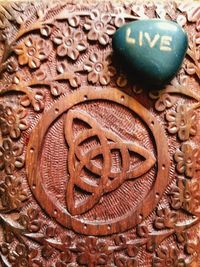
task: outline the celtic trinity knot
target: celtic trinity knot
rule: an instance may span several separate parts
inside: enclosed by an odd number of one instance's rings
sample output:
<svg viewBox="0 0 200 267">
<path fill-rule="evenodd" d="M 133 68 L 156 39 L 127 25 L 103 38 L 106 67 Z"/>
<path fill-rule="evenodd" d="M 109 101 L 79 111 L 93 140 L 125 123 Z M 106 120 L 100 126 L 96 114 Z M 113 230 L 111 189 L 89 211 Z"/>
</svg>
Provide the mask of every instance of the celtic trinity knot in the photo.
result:
<svg viewBox="0 0 200 267">
<path fill-rule="evenodd" d="M 147 172 L 152 168 L 156 161 L 154 155 L 144 147 L 134 142 L 124 142 L 124 140 L 116 134 L 102 127 L 92 116 L 85 112 L 71 110 L 66 114 L 64 128 L 66 141 L 69 147 L 68 162 L 68 168 L 70 176 L 67 183 L 66 198 L 68 211 L 73 215 L 79 215 L 86 212 L 95 206 L 100 200 L 103 195 L 116 189 L 122 185 L 126 180 L 135 179 L 141 176 Z M 112 158 L 114 151 L 118 153 L 118 165 L 116 168 Z M 85 194 L 85 197 L 80 198 L 75 198 L 75 193 L 78 189 Z M 135 164 L 131 164 L 131 155 L 138 156 L 140 161 Z M 77 119 L 83 125 L 79 131 L 74 130 Z"/>
</svg>

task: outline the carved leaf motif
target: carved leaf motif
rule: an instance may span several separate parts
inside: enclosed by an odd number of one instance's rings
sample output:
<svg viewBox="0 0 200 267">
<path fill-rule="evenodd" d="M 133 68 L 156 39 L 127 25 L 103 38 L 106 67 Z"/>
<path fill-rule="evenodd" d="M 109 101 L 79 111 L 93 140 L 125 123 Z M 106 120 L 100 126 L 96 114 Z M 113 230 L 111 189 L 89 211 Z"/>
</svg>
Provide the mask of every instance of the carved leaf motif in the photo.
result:
<svg viewBox="0 0 200 267">
<path fill-rule="evenodd" d="M 19 19 L 19 12 L 22 12 L 24 8 L 22 7 L 24 6 L 15 2 L 9 2 L 11 3 L 5 2 L 0 4 L 0 28 L 5 28 L 5 26 L 7 26 L 8 21 L 12 21 L 16 20 L 18 22 L 17 20 Z"/>
<path fill-rule="evenodd" d="M 65 137 L 69 146 L 69 157 L 68 162 L 73 162 L 73 167 L 71 163 L 68 167 L 70 174 L 70 178 L 67 187 L 67 195 L 73 195 L 74 187 L 77 187 L 89 194 L 89 197 L 85 200 L 77 204 L 75 202 L 74 197 L 68 199 L 67 204 L 69 211 L 73 214 L 80 214 L 86 212 L 99 202 L 102 195 L 118 188 L 125 181 L 129 179 L 135 179 L 146 173 L 154 165 L 155 161 L 153 154 L 143 147 L 135 143 L 128 142 L 124 143 L 121 138 L 112 132 L 105 129 L 101 129 L 100 125 L 88 114 L 75 111 L 69 111 L 66 117 L 65 124 Z M 87 125 L 87 128 L 83 130 L 74 137 L 73 128 L 74 120 L 76 119 L 80 120 Z M 112 157 L 112 152 L 116 150 L 121 162 L 117 168 L 113 168 Z M 132 167 L 131 163 L 131 156 L 132 152 L 135 156 L 139 155 L 142 159 L 142 163 Z M 85 168 L 87 170 L 97 178 L 94 179 L 89 179 L 84 173 Z"/>
</svg>

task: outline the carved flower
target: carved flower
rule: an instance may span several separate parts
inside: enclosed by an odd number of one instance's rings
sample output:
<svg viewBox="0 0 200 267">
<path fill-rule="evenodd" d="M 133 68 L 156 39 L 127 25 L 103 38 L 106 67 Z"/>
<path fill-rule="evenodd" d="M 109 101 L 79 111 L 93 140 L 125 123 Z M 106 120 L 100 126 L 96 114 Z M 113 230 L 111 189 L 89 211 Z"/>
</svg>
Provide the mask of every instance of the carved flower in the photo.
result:
<svg viewBox="0 0 200 267">
<path fill-rule="evenodd" d="M 28 37 L 24 42 L 17 45 L 15 49 L 14 50 L 17 55 L 19 55 L 19 56 L 18 60 L 20 65 L 24 65 L 28 64 L 29 67 L 33 69 L 38 68 L 43 60 L 44 60 L 48 57 L 49 53 L 49 48 L 48 44 L 45 40 L 33 37 Z"/>
<path fill-rule="evenodd" d="M 109 40 L 109 35 L 113 35 L 115 31 L 115 27 L 109 24 L 111 20 L 111 16 L 108 14 L 99 14 L 101 13 L 97 10 L 96 10 L 92 12 L 90 16 L 90 19 L 87 19 L 84 25 L 84 28 L 89 31 L 88 35 L 88 39 L 90 40 L 94 40 L 94 41 L 98 40 L 100 44 L 104 45 L 108 44 Z"/>
<path fill-rule="evenodd" d="M 123 235 L 117 235 L 116 237 L 115 235 L 114 241 L 116 246 L 120 247 L 121 246 L 125 249 L 126 253 L 129 257 L 136 257 L 138 253 L 139 250 L 137 245 L 130 241 L 128 243 L 126 239 Z"/>
<path fill-rule="evenodd" d="M 33 208 L 29 208 L 27 211 L 27 214 L 22 214 L 19 219 L 19 223 L 25 227 L 29 232 L 34 232 L 34 233 L 39 231 L 41 227 L 41 223 L 39 219 L 39 211 L 37 209 Z"/>
<path fill-rule="evenodd" d="M 104 265 L 107 263 L 108 259 L 108 253 L 109 255 L 108 247 L 105 242 L 101 241 L 96 241 L 98 240 L 94 237 L 89 237 L 84 240 L 86 241 L 82 241 L 77 244 L 77 248 L 79 255 L 77 260 L 79 264 L 87 265 L 89 266 Z"/>
<path fill-rule="evenodd" d="M 199 184 L 196 182 L 188 180 L 184 179 L 186 180 L 179 179 L 177 184 L 178 185 L 173 187 L 170 193 L 171 206 L 175 209 L 179 209 L 182 208 L 192 213 L 194 213 L 199 209 L 200 203 L 200 197 Z"/>
<path fill-rule="evenodd" d="M 18 244 L 13 252 L 9 253 L 9 257 L 8 255 L 9 261 L 12 265 L 12 267 L 20 267 L 27 266 L 42 267 L 42 263 L 38 260 L 34 258 L 36 258 L 38 254 L 37 250 L 33 249 L 29 249 L 24 245 L 22 244 Z"/>
<path fill-rule="evenodd" d="M 28 95 L 26 94 L 21 96 L 20 100 L 20 104 L 25 107 L 29 106 L 31 104 L 33 105 L 34 111 L 39 112 L 41 112 L 44 108 L 45 96 L 45 92 L 44 92 L 40 90 L 35 91 L 37 90 L 35 90 L 33 94 L 33 99 L 30 99 Z"/>
<path fill-rule="evenodd" d="M 72 71 L 68 68 L 68 64 L 61 62 L 59 65 L 58 63 L 57 70 L 60 75 L 58 75 L 56 79 L 57 81 L 60 80 L 68 80 L 70 85 L 72 86 L 70 87 L 77 88 L 80 84 L 80 80 L 78 76 Z M 51 88 L 51 92 L 53 89 L 54 88 Z"/>
<path fill-rule="evenodd" d="M 4 207 L 15 208 L 19 207 L 22 201 L 23 201 L 27 198 L 27 194 L 25 190 L 23 189 L 21 181 L 19 179 L 12 176 L 7 176 L 4 183 L 0 184 L 0 193 L 2 204 Z"/>
<path fill-rule="evenodd" d="M 15 239 L 15 235 L 12 230 L 12 229 L 9 228 L 9 226 L 7 227 L 5 227 L 4 236 L 6 242 L 8 243 L 12 243 Z"/>
<path fill-rule="evenodd" d="M 85 62 L 84 67 L 84 71 L 85 69 L 88 73 L 89 71 L 88 77 L 88 81 L 92 82 L 94 84 L 98 82 L 103 85 L 107 85 L 110 81 L 110 77 L 114 76 L 116 72 L 115 68 L 111 66 L 111 59 L 110 55 L 102 56 L 100 55 L 95 52 L 91 54 L 89 58 L 89 61 Z"/>
<path fill-rule="evenodd" d="M 183 174 L 183 173 L 189 178 L 193 177 L 195 172 L 199 170 L 200 170 L 200 150 L 199 150 L 196 148 L 191 148 L 193 147 L 189 144 L 186 143 L 182 144 L 180 149 L 177 150 L 174 156 L 174 158 L 177 163 L 176 168 L 179 173 Z"/>
<path fill-rule="evenodd" d="M 157 250 L 156 255 L 153 259 L 153 266 L 158 267 L 185 267 L 186 265 L 185 260 L 179 256 L 178 248 L 177 250 L 174 246 L 166 247 L 165 248 L 164 246 Z"/>
<path fill-rule="evenodd" d="M 11 138 L 15 139 L 20 137 L 21 133 L 21 131 L 25 130 L 28 128 L 28 124 L 25 118 L 26 118 L 28 112 L 21 108 L 19 108 L 15 110 L 11 107 L 8 106 L 4 108 L 4 110 L 3 114 L 0 118 L 0 128 L 3 136 L 4 135 L 5 136 L 9 134 Z"/>
<path fill-rule="evenodd" d="M 163 90 L 159 91 L 154 91 L 150 92 L 149 96 L 150 96 L 151 100 L 152 99 L 158 100 L 155 103 L 155 108 L 156 110 L 161 112 L 165 110 L 167 108 L 168 108 L 172 107 L 175 102 L 175 100 L 172 96 L 167 93 L 163 92 L 165 91 Z"/>
<path fill-rule="evenodd" d="M 180 140 L 188 140 L 190 135 L 195 135 L 197 131 L 196 120 L 196 113 L 190 108 L 186 105 L 181 105 L 177 107 L 176 112 L 174 111 L 170 111 L 170 112 L 166 114 L 166 118 L 169 123 L 168 126 L 168 131 L 173 134 L 178 133 L 178 138 L 179 136 Z"/>
<path fill-rule="evenodd" d="M 76 60 L 78 57 L 80 52 L 81 52 L 87 49 L 87 45 L 85 36 L 81 31 L 75 30 L 69 27 L 65 27 L 62 31 L 57 33 L 55 37 L 53 38 L 53 42 L 58 45 L 57 50 L 57 54 L 62 57 L 67 55 L 69 57 L 73 60 Z"/>
<path fill-rule="evenodd" d="M 41 253 L 44 258 L 48 260 L 53 254 L 55 249 L 50 245 L 48 243 L 46 244 L 42 247 Z"/>
<path fill-rule="evenodd" d="M 60 258 L 58 262 L 56 263 L 56 267 L 67 267 L 68 265 L 68 263 L 70 263 L 72 259 L 72 256 L 70 251 L 64 251 L 66 252 L 61 252 L 60 254 Z"/>
<path fill-rule="evenodd" d="M 129 259 L 131 258 L 127 258 L 123 256 L 117 256 L 119 257 L 115 257 L 114 262 L 117 267 L 137 267 L 137 265 L 138 267 L 137 260 L 133 258 Z"/>
<path fill-rule="evenodd" d="M 15 168 L 22 168 L 24 164 L 24 160 L 21 156 L 23 151 L 21 146 L 13 145 L 10 140 L 6 139 L 7 140 L 4 140 L 2 145 L 0 148 L 0 170 L 6 169 L 5 170 L 5 172 L 8 174 L 12 174 Z"/>
<path fill-rule="evenodd" d="M 120 7 L 116 7 L 115 9 L 114 7 L 114 15 L 115 13 L 114 20 L 114 25 L 117 27 L 121 27 L 124 23 L 125 25 L 125 17 L 129 14 L 126 14 L 126 12 L 124 8 Z"/>
<path fill-rule="evenodd" d="M 49 243 L 44 243 L 44 245 L 42 247 L 41 253 L 42 255 L 45 259 L 49 259 L 53 254 L 55 250 Z M 45 231 L 44 239 L 45 238 L 46 239 L 50 239 L 48 238 L 52 239 L 57 237 L 58 231 L 57 227 L 48 226 Z"/>
<path fill-rule="evenodd" d="M 161 209 L 157 209 L 157 216 L 154 222 L 155 227 L 160 230 L 160 229 L 169 228 L 173 228 L 177 221 L 177 213 L 167 208 L 163 208 Z"/>
</svg>

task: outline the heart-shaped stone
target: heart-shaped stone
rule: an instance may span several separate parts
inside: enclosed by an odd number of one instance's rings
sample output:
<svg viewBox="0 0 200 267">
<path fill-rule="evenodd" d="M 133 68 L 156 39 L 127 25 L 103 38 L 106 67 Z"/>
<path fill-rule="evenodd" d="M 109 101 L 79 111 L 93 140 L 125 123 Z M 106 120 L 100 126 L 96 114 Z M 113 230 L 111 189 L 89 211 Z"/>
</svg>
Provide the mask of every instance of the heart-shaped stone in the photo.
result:
<svg viewBox="0 0 200 267">
<path fill-rule="evenodd" d="M 117 30 L 113 37 L 113 48 L 115 52 L 120 58 L 129 68 L 132 73 L 138 75 L 148 83 L 159 85 L 169 82 L 178 71 L 183 61 L 188 45 L 188 40 L 186 32 L 175 22 L 157 19 L 151 19 L 149 20 L 140 20 L 129 23 Z"/>
</svg>

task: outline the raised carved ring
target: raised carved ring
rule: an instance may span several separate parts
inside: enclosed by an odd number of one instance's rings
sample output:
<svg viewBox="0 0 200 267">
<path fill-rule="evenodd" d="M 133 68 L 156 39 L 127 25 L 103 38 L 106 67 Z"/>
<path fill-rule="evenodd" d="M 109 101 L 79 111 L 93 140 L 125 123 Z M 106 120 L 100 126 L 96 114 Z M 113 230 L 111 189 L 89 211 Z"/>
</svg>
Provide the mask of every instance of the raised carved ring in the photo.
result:
<svg viewBox="0 0 200 267">
<path fill-rule="evenodd" d="M 84 87 L 78 92 L 73 93 L 60 99 L 47 111 L 46 111 L 33 131 L 28 144 L 26 158 L 26 168 L 29 184 L 34 195 L 39 203 L 46 212 L 62 225 L 79 233 L 89 235 L 106 235 L 124 231 L 133 227 L 149 215 L 156 206 L 168 183 L 169 164 L 170 166 L 167 141 L 164 130 L 160 124 L 150 112 L 137 101 L 115 88 L 106 88 L 108 89 Z M 104 129 L 102 130 L 97 121 L 84 111 L 80 112 L 72 108 L 82 103 L 88 103 L 94 100 L 110 101 L 127 108 L 136 114 L 145 124 L 151 133 L 153 137 L 156 147 L 156 156 L 144 147 L 132 142 L 125 142 L 114 132 Z M 64 127 L 63 131 L 65 136 L 66 144 L 69 148 L 68 158 L 65 160 L 68 166 L 69 178 L 66 182 L 66 207 L 62 207 L 56 197 L 49 193 L 42 180 L 42 175 L 40 169 L 40 161 L 42 150 L 44 140 L 49 128 L 56 119 L 65 113 Z M 150 190 L 140 202 L 130 211 L 110 220 L 94 221 L 86 219 L 82 216 L 99 203 L 104 194 L 108 194 L 119 187 L 127 180 L 134 180 L 150 170 L 154 166 L 156 169 L 156 177 Z M 113 149 L 117 149 L 121 156 L 121 171 L 113 171 L 110 165 L 112 165 L 110 156 Z M 144 158 L 143 163 L 137 167 L 130 169 L 129 162 L 129 153 L 131 152 L 138 154 Z M 88 127 L 73 138 L 72 125 L 75 118 L 83 121 Z M 76 187 L 87 192 L 89 197 L 77 204 L 74 198 L 73 193 Z M 88 148 L 87 152 L 83 152 L 81 148 L 83 141 L 95 137 L 99 140 L 94 149 Z M 99 177 L 92 181 L 81 176 L 81 172 L 85 168 Z M 102 164 L 95 163 L 94 160 L 98 156 L 102 156 Z"/>
</svg>

